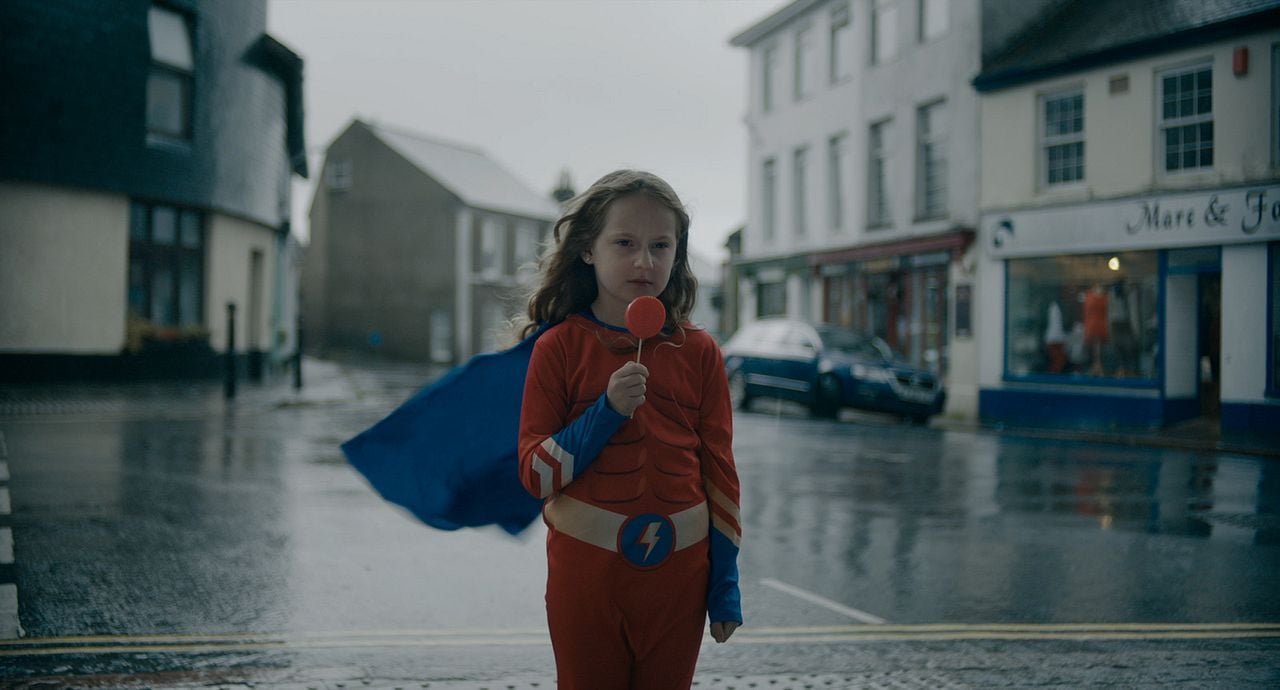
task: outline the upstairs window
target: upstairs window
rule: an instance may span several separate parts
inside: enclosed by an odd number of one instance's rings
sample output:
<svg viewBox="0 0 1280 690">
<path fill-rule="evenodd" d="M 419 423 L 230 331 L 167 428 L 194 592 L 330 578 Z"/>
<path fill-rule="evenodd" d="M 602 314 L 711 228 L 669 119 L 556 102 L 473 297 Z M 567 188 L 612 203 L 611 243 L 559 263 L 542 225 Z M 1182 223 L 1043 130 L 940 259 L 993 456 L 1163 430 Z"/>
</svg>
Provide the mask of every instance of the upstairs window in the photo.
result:
<svg viewBox="0 0 1280 690">
<path fill-rule="evenodd" d="M 794 234 L 798 237 L 805 236 L 807 229 L 807 186 L 808 150 L 806 146 L 793 150 L 793 197 L 792 202 Z"/>
<path fill-rule="evenodd" d="M 833 231 L 839 232 L 845 227 L 846 210 L 845 189 L 848 178 L 848 137 L 841 134 L 830 138 L 828 144 L 829 216 L 830 226 Z"/>
<path fill-rule="evenodd" d="M 798 29 L 795 35 L 794 86 L 794 99 L 800 101 L 812 94 L 814 77 L 813 72 L 815 65 L 814 57 L 815 49 L 813 31 L 811 25 L 804 25 Z"/>
<path fill-rule="evenodd" d="M 944 217 L 947 211 L 947 127 L 945 103 L 940 101 L 918 108 L 917 116 L 917 218 L 923 220 Z"/>
<path fill-rule="evenodd" d="M 332 160 L 328 163 L 325 176 L 327 186 L 330 191 L 336 192 L 349 190 L 353 183 L 352 161 L 348 159 Z"/>
<path fill-rule="evenodd" d="M 1083 91 L 1074 91 L 1048 95 L 1042 98 L 1043 127 L 1042 134 L 1042 157 L 1043 183 L 1048 186 L 1081 181 L 1084 176 L 1084 126 Z"/>
<path fill-rule="evenodd" d="M 1164 155 L 1164 171 L 1171 172 L 1213 167 L 1214 139 L 1214 126 L 1212 112 L 1212 65 L 1206 64 L 1188 68 L 1166 71 L 1160 75 L 1160 110 L 1159 123 Z"/>
<path fill-rule="evenodd" d="M 897 0 L 873 0 L 871 28 L 871 58 L 873 64 L 883 64 L 891 60 L 897 52 L 897 36 L 898 14 Z"/>
<path fill-rule="evenodd" d="M 761 88 L 762 100 L 762 108 L 764 112 L 771 112 L 776 105 L 776 92 L 779 80 L 779 64 L 776 46 L 770 45 L 764 48 L 762 55 L 762 84 Z"/>
<path fill-rule="evenodd" d="M 848 3 L 840 3 L 832 10 L 830 29 L 829 58 L 829 72 L 830 82 L 834 84 L 849 78 L 852 71 L 852 31 Z"/>
<path fill-rule="evenodd" d="M 151 57 L 151 63 L 147 86 L 146 122 L 148 134 L 171 139 L 191 140 L 192 136 L 192 104 L 194 73 L 191 21 L 187 15 L 153 4 L 149 11 L 148 22 Z"/>
<path fill-rule="evenodd" d="M 922 43 L 942 36 L 947 32 L 949 25 L 949 0 L 919 0 L 919 25 L 918 40 Z"/>
<path fill-rule="evenodd" d="M 867 223 L 872 228 L 889 226 L 892 222 L 890 208 L 887 167 L 888 155 L 887 149 L 890 121 L 887 120 L 870 125 L 868 144 L 868 179 Z"/>
<path fill-rule="evenodd" d="M 764 160 L 762 174 L 763 228 L 763 236 L 766 243 L 771 242 L 776 235 L 777 215 L 777 177 L 775 159 Z"/>
</svg>

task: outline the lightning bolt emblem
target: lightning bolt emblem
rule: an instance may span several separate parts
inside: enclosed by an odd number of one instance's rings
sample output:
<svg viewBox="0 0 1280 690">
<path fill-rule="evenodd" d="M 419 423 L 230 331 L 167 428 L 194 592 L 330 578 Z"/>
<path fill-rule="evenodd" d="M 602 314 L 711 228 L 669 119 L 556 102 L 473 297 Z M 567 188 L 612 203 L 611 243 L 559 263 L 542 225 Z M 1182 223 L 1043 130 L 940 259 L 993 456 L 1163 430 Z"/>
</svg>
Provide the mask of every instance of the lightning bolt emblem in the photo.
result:
<svg viewBox="0 0 1280 690">
<path fill-rule="evenodd" d="M 660 539 L 658 534 L 661 524 L 657 522 L 649 524 L 643 534 L 637 541 L 637 543 L 646 545 L 647 549 L 641 561 L 647 561 L 654 548 L 658 545 Z"/>
</svg>

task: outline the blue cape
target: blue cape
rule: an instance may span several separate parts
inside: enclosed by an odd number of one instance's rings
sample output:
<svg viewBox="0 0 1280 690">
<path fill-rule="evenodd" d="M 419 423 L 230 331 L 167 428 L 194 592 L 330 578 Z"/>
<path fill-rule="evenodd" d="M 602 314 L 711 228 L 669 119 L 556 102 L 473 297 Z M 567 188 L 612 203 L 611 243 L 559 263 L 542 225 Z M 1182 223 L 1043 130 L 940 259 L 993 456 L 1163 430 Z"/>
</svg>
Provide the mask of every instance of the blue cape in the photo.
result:
<svg viewBox="0 0 1280 690">
<path fill-rule="evenodd" d="M 379 422 L 340 446 L 348 460 L 383 498 L 405 508 L 427 525 L 446 530 L 495 524 L 514 536 L 527 527 L 540 513 L 542 502 L 529 494 L 519 480 L 517 443 L 524 384 L 534 342 L 547 328 L 543 327 L 514 347 L 505 351 L 478 355 L 427 386 Z"/>
</svg>

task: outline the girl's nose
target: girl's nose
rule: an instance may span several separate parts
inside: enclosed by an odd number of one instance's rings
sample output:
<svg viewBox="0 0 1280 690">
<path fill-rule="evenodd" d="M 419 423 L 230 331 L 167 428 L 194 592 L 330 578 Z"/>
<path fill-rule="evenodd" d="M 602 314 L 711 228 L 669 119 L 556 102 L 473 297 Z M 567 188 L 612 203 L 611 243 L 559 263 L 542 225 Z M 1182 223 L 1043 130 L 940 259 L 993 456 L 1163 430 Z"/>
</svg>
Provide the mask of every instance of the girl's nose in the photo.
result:
<svg viewBox="0 0 1280 690">
<path fill-rule="evenodd" d="M 647 250 L 641 250 L 638 254 L 636 262 L 638 266 L 645 267 L 650 267 L 654 265 L 654 259 L 651 253 Z"/>
</svg>

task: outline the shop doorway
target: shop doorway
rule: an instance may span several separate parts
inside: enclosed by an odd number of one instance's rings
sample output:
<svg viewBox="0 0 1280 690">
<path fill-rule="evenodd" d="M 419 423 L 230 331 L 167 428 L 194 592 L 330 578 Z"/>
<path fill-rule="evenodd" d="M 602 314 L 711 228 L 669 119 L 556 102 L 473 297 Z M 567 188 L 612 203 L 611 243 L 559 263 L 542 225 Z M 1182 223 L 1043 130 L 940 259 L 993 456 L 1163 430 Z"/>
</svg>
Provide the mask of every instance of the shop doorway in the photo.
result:
<svg viewBox="0 0 1280 690">
<path fill-rule="evenodd" d="M 1221 316 L 1221 272 L 1205 272 L 1198 275 L 1197 299 L 1198 325 L 1198 370 L 1200 411 L 1202 417 L 1218 420 L 1220 413 L 1220 370 Z"/>
</svg>

